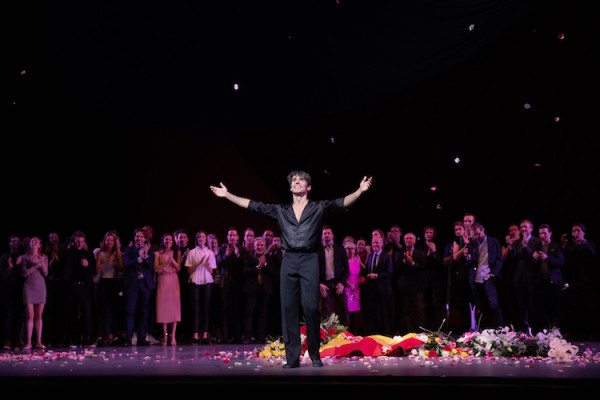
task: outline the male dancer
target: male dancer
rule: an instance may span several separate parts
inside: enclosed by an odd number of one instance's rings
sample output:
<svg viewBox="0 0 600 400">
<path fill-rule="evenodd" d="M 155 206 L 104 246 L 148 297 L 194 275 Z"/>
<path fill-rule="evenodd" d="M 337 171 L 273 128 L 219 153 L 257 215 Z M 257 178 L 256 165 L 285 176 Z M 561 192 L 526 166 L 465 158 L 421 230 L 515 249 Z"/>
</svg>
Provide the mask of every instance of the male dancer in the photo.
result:
<svg viewBox="0 0 600 400">
<path fill-rule="evenodd" d="M 306 321 L 308 353 L 315 368 L 323 365 L 319 355 L 320 341 L 320 313 L 318 308 L 320 292 L 320 274 L 318 254 L 324 217 L 338 211 L 343 211 L 357 200 L 371 186 L 372 178 L 364 177 L 356 191 L 344 197 L 331 201 L 324 200 L 318 201 L 308 200 L 308 194 L 311 189 L 311 176 L 303 171 L 291 171 L 287 177 L 292 195 L 292 203 L 287 205 L 270 205 L 234 195 L 220 182 L 220 187 L 210 186 L 213 193 L 219 197 L 223 197 L 241 207 L 277 220 L 281 233 L 282 248 L 285 252 L 281 263 L 281 285 L 282 325 L 287 362 L 283 368 L 298 368 L 301 352 L 300 329 L 300 304 L 302 307 Z"/>
</svg>

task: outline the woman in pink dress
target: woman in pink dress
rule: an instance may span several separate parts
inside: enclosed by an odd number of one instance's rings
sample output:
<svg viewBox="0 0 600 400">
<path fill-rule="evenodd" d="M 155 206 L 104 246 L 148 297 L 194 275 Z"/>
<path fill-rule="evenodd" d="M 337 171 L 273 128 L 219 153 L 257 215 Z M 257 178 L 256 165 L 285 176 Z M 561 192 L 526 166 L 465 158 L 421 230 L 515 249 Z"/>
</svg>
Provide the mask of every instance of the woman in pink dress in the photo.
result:
<svg viewBox="0 0 600 400">
<path fill-rule="evenodd" d="M 360 313 L 360 282 L 365 278 L 359 276 L 361 267 L 361 262 L 359 257 L 356 252 L 356 244 L 353 238 L 345 238 L 343 245 L 346 250 L 349 266 L 349 272 L 346 287 L 348 310 L 350 316 L 349 321 L 348 332 L 357 332 L 360 323 L 359 319 Z"/>
<path fill-rule="evenodd" d="M 167 344 L 168 333 L 168 326 L 171 325 L 171 344 L 176 345 L 176 330 L 177 324 L 181 319 L 181 307 L 180 288 L 178 274 L 181 267 L 181 254 L 175 245 L 172 234 L 165 234 L 162 238 L 159 250 L 155 252 L 154 267 L 157 278 L 156 305 L 156 319 L 157 323 L 162 323 L 164 336 L 162 342 L 163 346 Z"/>
</svg>

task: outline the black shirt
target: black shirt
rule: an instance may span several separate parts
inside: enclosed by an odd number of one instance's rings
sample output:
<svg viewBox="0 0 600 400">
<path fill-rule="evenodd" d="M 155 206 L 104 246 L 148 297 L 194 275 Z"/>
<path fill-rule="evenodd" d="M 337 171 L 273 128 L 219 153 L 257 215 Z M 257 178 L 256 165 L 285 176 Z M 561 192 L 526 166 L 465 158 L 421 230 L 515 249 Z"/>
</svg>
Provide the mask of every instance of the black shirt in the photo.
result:
<svg viewBox="0 0 600 400">
<path fill-rule="evenodd" d="M 278 223 L 281 233 L 282 249 L 292 252 L 315 252 L 320 248 L 323 219 L 327 216 L 337 212 L 345 211 L 344 202 L 344 197 L 333 200 L 325 200 L 317 201 L 309 200 L 304 209 L 299 221 L 297 220 L 291 204 L 283 205 L 264 204 L 251 199 L 248 208 L 249 210 L 275 219 Z"/>
<path fill-rule="evenodd" d="M 62 279 L 70 283 L 84 283 L 91 287 L 92 285 L 92 277 L 95 273 L 96 269 L 96 263 L 95 259 L 90 251 L 83 249 L 79 250 L 75 247 L 71 247 L 66 251 L 65 264 L 62 274 Z M 81 262 L 85 258 L 88 262 L 88 266 L 84 267 Z"/>
</svg>

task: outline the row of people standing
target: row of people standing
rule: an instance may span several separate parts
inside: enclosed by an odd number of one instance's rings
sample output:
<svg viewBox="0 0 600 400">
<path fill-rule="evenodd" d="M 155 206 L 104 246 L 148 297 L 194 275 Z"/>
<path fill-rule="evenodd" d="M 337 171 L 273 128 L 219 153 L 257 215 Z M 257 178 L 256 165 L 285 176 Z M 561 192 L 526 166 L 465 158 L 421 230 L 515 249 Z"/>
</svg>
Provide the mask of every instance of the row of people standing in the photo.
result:
<svg viewBox="0 0 600 400">
<path fill-rule="evenodd" d="M 426 319 L 428 300 L 439 301 L 438 294 L 435 290 L 439 288 L 433 275 L 440 272 L 431 264 L 442 262 L 431 239 L 424 245 L 429 251 L 418 244 L 416 235 L 410 232 L 403 235 L 399 227 L 395 224 L 386 235 L 381 229 L 374 229 L 369 241 L 362 237 L 357 239 L 351 236 L 345 237 L 340 244 L 334 242 L 333 227 L 325 226 L 322 232 L 323 247 L 320 251 L 322 310 L 324 316 L 335 312 L 339 317 L 341 324 L 347 326 L 352 333 L 372 335 L 376 334 L 393 335 L 419 330 L 423 327 L 430 328 Z M 427 238 L 431 230 L 428 226 L 425 230 Z"/>
<path fill-rule="evenodd" d="M 509 233 L 503 241 L 487 234 L 485 227 L 474 219 L 474 215 L 468 214 L 454 225 L 455 238 L 443 248 L 436 245 L 436 229 L 432 226 L 425 227 L 421 241 L 411 231 L 403 235 L 397 224 L 386 233 L 379 230 L 373 230 L 370 250 L 363 239 L 344 238 L 343 245 L 347 249 L 348 259 L 357 258 L 360 269 L 349 267 L 347 294 L 349 316 L 348 320 L 353 331 L 371 334 L 401 334 L 412 331 L 444 329 L 457 332 L 509 325 L 519 330 L 536 332 L 555 327 L 575 338 L 598 338 L 600 333 L 600 315 L 596 306 L 600 299 L 595 288 L 600 282 L 600 271 L 594 245 L 585 238 L 585 226 L 579 223 L 573 224 L 570 234 L 562 234 L 560 241 L 553 241 L 550 225 L 542 224 L 538 228 L 539 237 L 533 234 L 534 224 L 527 220 L 509 227 Z M 338 308 L 339 313 L 344 314 L 345 310 Z"/>
<path fill-rule="evenodd" d="M 568 233 L 561 233 L 559 240 L 553 239 L 552 228 L 547 224 L 541 224 L 536 228 L 532 221 L 525 219 L 508 227 L 508 234 L 501 240 L 487 233 L 484 226 L 476 221 L 474 215 L 468 214 L 462 222 L 462 230 L 466 233 L 459 238 L 464 242 L 462 252 L 458 243 L 453 244 L 453 262 L 466 270 L 467 281 L 471 289 L 472 300 L 478 311 L 483 311 L 483 323 L 489 325 L 491 320 L 499 325 L 512 325 L 516 330 L 537 332 L 552 328 L 558 328 L 564 333 L 574 338 L 597 338 L 600 333 L 600 316 L 595 305 L 599 299 L 595 287 L 600 281 L 600 272 L 594 244 L 586 238 L 586 226 L 581 223 L 573 223 Z M 471 318 L 471 325 L 480 323 L 480 319 Z M 457 224 L 459 232 L 461 227 Z"/>
<path fill-rule="evenodd" d="M 146 344 L 146 338 L 159 337 L 163 343 L 177 343 L 177 338 L 199 342 L 217 338 L 232 342 L 262 340 L 280 334 L 279 273 L 282 252 L 271 230 L 256 238 L 252 229 L 247 229 L 242 240 L 236 228 L 227 229 L 226 243 L 219 246 L 216 236 L 198 232 L 191 244 L 187 233 L 182 230 L 162 236 L 159 246 L 151 245 L 152 231 L 147 227 L 135 231 L 132 243 L 122 251 L 117 232 L 107 232 L 99 248 L 89 251 L 84 232 L 77 232 L 62 246 L 55 233 L 49 235 L 47 248 L 42 252 L 40 237 L 29 240 L 23 253 L 17 236 L 10 237 L 11 251 L 0 259 L 3 333 L 6 344 L 24 339 L 25 346 L 31 346 L 31 338 L 45 337 L 51 343 L 90 344 L 99 339 L 112 344 L 117 338 L 130 345 L 136 332 L 139 344 Z M 527 221 L 511 226 L 503 244 L 497 239 L 488 235 L 471 214 L 454 225 L 455 238 L 441 250 L 436 244 L 436 228 L 427 226 L 420 242 L 412 232 L 403 234 L 396 224 L 387 233 L 374 229 L 370 241 L 348 237 L 339 245 L 335 243 L 332 227 L 324 227 L 320 254 L 322 309 L 324 315 L 335 312 L 351 331 L 363 334 L 399 334 L 422 329 L 437 329 L 442 320 L 446 319 L 446 328 L 464 331 L 479 328 L 478 324 L 498 326 L 509 323 L 520 329 L 540 330 L 555 325 L 579 335 L 597 335 L 598 314 L 594 305 L 598 277 L 594 246 L 585 239 L 585 226 L 575 223 L 569 240 L 554 243 L 549 225 L 540 225 L 538 238 L 532 235 L 533 224 Z M 25 304 L 25 322 L 19 318 L 19 304 Z M 38 338 L 36 346 L 44 346 Z"/>
<path fill-rule="evenodd" d="M 151 244 L 153 233 L 149 226 L 135 230 L 131 243 L 122 249 L 120 237 L 115 231 L 107 231 L 98 249 L 89 249 L 85 233 L 78 230 L 63 244 L 56 233 L 49 233 L 46 248 L 42 249 L 42 239 L 38 237 L 22 239 L 15 234 L 9 237 L 10 251 L 0 258 L 0 293 L 2 324 L 0 331 L 5 348 L 22 347 L 30 348 L 32 336 L 36 341 L 35 347 L 44 347 L 43 343 L 50 343 L 54 346 L 107 344 L 144 345 L 159 338 L 158 342 L 175 344 L 180 339 L 192 342 L 219 340 L 239 341 L 244 336 L 266 338 L 266 312 L 258 312 L 259 332 L 254 333 L 255 320 L 244 316 L 251 308 L 276 307 L 264 294 L 278 293 L 277 267 L 281 257 L 277 239 L 270 230 L 255 240 L 251 229 L 246 232 L 247 247 L 240 246 L 236 229 L 229 229 L 226 243 L 219 247 L 216 235 L 198 232 L 192 244 L 185 230 L 164 234 L 158 245 Z M 246 283 L 238 294 L 239 270 L 242 275 L 258 278 L 260 290 Z M 270 335 L 278 334 L 281 328 L 275 323 L 269 323 Z M 247 320 L 245 333 L 237 328 Z M 177 332 L 177 325 L 183 321 L 183 332 Z"/>
<path fill-rule="evenodd" d="M 0 277 L 1 281 L 0 292 L 2 319 L 1 332 L 5 348 L 23 345 L 27 348 L 32 347 L 32 335 L 35 330 L 35 347 L 42 347 L 49 332 L 63 331 L 65 337 L 72 334 L 79 322 L 91 322 L 91 296 L 87 297 L 85 287 L 92 287 L 91 275 L 87 275 L 86 271 L 95 267 L 95 259 L 86 253 L 85 235 L 75 234 L 66 246 L 62 247 L 57 234 L 53 233 L 48 236 L 47 246 L 42 249 L 42 238 L 36 237 L 22 239 L 16 235 L 11 235 L 9 239 L 10 251 L 0 257 Z"/>
</svg>

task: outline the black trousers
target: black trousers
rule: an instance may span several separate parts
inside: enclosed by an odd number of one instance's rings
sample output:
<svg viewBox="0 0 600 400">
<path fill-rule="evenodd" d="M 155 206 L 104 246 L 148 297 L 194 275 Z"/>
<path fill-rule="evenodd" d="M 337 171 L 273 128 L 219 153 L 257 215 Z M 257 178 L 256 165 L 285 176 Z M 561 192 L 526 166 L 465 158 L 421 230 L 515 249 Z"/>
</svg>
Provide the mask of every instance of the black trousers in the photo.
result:
<svg viewBox="0 0 600 400">
<path fill-rule="evenodd" d="M 191 301 L 191 325 L 193 333 L 201 333 L 208 332 L 209 328 L 209 317 L 212 283 L 201 284 L 189 283 L 188 288 L 188 295 Z"/>
<path fill-rule="evenodd" d="M 268 313 L 269 299 L 270 297 L 262 287 L 257 287 L 255 293 L 247 294 L 245 298 L 246 305 L 245 318 L 246 316 L 244 334 L 246 339 L 250 339 L 254 337 L 261 342 L 267 338 L 267 329 Z"/>
<path fill-rule="evenodd" d="M 85 341 L 91 339 L 93 332 L 92 305 L 93 297 L 92 288 L 83 283 L 70 283 L 67 298 L 67 308 L 69 317 L 69 334 L 70 344 L 78 344 L 82 338 Z"/>
<path fill-rule="evenodd" d="M 301 355 L 300 320 L 300 312 L 303 311 L 306 323 L 307 341 L 307 350 L 312 360 L 319 360 L 320 338 L 320 313 L 319 306 L 320 292 L 319 288 L 320 280 L 319 262 L 317 253 L 298 253 L 286 251 L 282 259 L 280 284 L 282 313 L 282 327 L 287 363 L 293 363 L 298 362 Z"/>
<path fill-rule="evenodd" d="M 504 322 L 502 313 L 498 297 L 496 282 L 496 277 L 491 277 L 482 283 L 471 282 L 471 286 L 473 297 L 476 305 L 483 313 L 482 329 L 487 328 L 494 328 L 499 326 L 503 326 Z M 490 316 L 495 319 L 495 324 L 490 321 Z"/>
<path fill-rule="evenodd" d="M 337 314 L 341 325 L 348 326 L 349 324 L 348 301 L 345 288 L 340 295 L 336 293 L 336 284 L 335 280 L 331 280 L 324 283 L 329 289 L 327 293 L 327 296 L 321 299 L 322 309 L 322 313 L 324 317 L 327 317 L 333 313 Z"/>
</svg>

